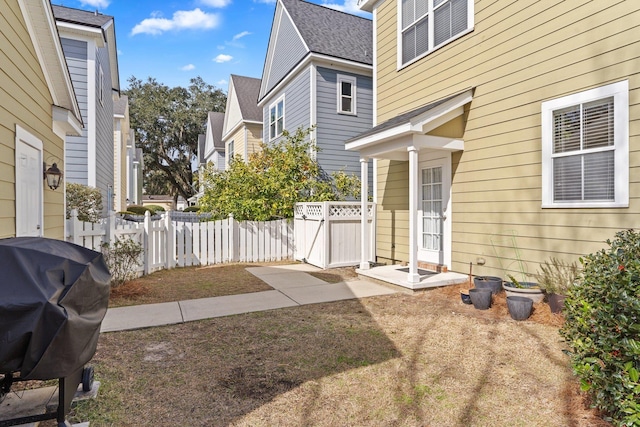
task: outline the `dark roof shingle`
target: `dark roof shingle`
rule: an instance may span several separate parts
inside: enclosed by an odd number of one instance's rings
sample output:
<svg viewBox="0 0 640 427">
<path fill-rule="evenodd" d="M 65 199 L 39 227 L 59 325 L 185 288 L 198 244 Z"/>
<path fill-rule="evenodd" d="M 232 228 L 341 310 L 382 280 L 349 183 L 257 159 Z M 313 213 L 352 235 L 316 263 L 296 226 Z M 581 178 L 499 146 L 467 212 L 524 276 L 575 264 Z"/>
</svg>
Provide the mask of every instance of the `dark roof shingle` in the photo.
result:
<svg viewBox="0 0 640 427">
<path fill-rule="evenodd" d="M 225 114 L 220 112 L 209 112 L 209 121 L 212 127 L 211 131 L 213 137 L 214 147 L 219 150 L 224 150 L 225 147 L 222 141 L 222 134 L 224 123 L 224 118 Z"/>
<path fill-rule="evenodd" d="M 52 5 L 54 16 L 56 20 L 72 23 L 81 24 L 98 28 L 104 27 L 103 26 L 113 20 L 112 16 L 102 14 L 96 11 L 95 12 L 66 7 L 64 6 Z"/>
<path fill-rule="evenodd" d="M 231 79 L 232 79 L 241 112 L 242 119 L 263 122 L 262 109 L 257 105 L 260 89 L 261 79 L 254 78 L 235 75 L 231 75 Z"/>
<path fill-rule="evenodd" d="M 371 20 L 332 9 L 319 5 L 299 0 L 281 0 L 310 50 L 315 53 L 322 54 L 370 65 L 373 65 L 373 26 Z"/>
</svg>

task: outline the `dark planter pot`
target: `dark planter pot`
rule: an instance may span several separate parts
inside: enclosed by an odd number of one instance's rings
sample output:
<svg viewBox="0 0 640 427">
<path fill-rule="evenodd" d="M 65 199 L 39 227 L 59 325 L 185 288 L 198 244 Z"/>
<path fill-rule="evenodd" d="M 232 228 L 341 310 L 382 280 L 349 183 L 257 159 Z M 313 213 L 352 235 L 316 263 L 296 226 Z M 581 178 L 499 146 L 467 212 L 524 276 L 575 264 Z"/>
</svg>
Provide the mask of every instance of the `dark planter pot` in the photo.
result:
<svg viewBox="0 0 640 427">
<path fill-rule="evenodd" d="M 518 296 L 508 296 L 506 298 L 508 310 L 512 319 L 517 320 L 524 320 L 528 319 L 531 314 L 533 302 L 530 298 Z"/>
<path fill-rule="evenodd" d="M 472 302 L 475 308 L 481 310 L 485 310 L 490 308 L 492 300 L 492 293 L 490 289 L 480 289 L 474 288 L 469 290 L 469 294 Z"/>
<path fill-rule="evenodd" d="M 564 307 L 564 302 L 566 297 L 565 295 L 557 294 L 549 294 L 548 297 L 548 302 L 552 313 L 561 313 Z"/>
<path fill-rule="evenodd" d="M 470 296 L 468 292 L 469 291 L 462 291 L 462 290 L 460 291 L 461 297 L 461 301 L 465 304 L 472 304 Z"/>
<path fill-rule="evenodd" d="M 534 303 L 543 302 L 545 294 L 543 289 L 539 288 L 537 283 L 531 282 L 519 282 L 522 288 L 518 288 L 514 286 L 512 282 L 504 282 L 503 287 L 505 291 L 507 296 L 514 296 L 525 297 L 531 299 Z"/>
<path fill-rule="evenodd" d="M 489 276 L 475 276 L 474 279 L 474 284 L 475 288 L 482 289 L 490 289 L 493 295 L 495 295 L 502 291 L 502 284 L 503 280 L 499 277 Z"/>
</svg>

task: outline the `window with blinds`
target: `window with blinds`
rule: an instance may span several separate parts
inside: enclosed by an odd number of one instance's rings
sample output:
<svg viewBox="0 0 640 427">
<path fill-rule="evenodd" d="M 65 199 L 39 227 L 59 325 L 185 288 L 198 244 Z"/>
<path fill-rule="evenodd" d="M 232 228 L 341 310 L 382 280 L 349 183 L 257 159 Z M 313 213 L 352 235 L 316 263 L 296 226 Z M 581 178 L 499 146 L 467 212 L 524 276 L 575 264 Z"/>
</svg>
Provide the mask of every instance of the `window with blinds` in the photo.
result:
<svg viewBox="0 0 640 427">
<path fill-rule="evenodd" d="M 594 200 L 614 201 L 615 197 L 614 122 L 614 106 L 613 97 L 574 106 L 553 112 L 553 201 Z"/>
<path fill-rule="evenodd" d="M 628 81 L 622 81 L 542 103 L 542 191 L 543 207 L 628 207 L 629 191 L 629 116 Z"/>
<path fill-rule="evenodd" d="M 402 55 L 402 63 L 405 64 L 448 42 L 471 27 L 470 12 L 473 0 L 400 0 Z"/>
</svg>

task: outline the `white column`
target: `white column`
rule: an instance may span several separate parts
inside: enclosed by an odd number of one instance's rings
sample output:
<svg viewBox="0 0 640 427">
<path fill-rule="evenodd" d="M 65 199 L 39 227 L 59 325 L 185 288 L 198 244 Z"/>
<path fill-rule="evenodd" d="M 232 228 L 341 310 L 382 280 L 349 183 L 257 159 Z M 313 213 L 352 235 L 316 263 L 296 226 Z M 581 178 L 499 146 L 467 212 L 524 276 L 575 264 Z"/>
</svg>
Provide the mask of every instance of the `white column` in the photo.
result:
<svg viewBox="0 0 640 427">
<path fill-rule="evenodd" d="M 418 249 L 417 240 L 418 236 L 417 217 L 419 195 L 418 156 L 418 151 L 416 147 L 412 146 L 407 148 L 409 155 L 409 249 L 409 271 L 407 280 L 411 283 L 419 283 L 420 277 L 417 271 L 417 253 Z"/>
<path fill-rule="evenodd" d="M 367 270 L 370 268 L 369 259 L 369 240 L 368 209 L 368 158 L 360 158 L 361 174 L 361 256 L 360 269 Z"/>
</svg>

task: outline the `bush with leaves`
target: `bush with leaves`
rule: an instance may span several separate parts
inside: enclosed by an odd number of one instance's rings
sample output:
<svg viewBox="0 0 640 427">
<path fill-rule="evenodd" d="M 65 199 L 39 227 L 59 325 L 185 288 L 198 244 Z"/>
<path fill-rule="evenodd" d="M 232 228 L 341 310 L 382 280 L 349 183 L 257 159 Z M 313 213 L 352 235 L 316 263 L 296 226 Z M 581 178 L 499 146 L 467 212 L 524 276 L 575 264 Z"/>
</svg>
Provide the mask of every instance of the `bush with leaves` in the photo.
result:
<svg viewBox="0 0 640 427">
<path fill-rule="evenodd" d="M 189 206 L 182 211 L 184 212 L 199 212 L 199 206 Z"/>
<path fill-rule="evenodd" d="M 144 215 L 148 211 L 152 214 L 151 210 L 148 208 L 144 206 L 136 205 L 131 205 L 127 207 L 127 211 L 133 213 L 137 215 Z"/>
<path fill-rule="evenodd" d="M 66 183 L 66 217 L 68 220 L 71 216 L 71 211 L 75 208 L 78 212 L 78 219 L 81 221 L 94 223 L 99 221 L 103 209 L 102 196 L 99 190 L 93 187 L 75 183 Z"/>
<path fill-rule="evenodd" d="M 633 230 L 617 232 L 613 241 L 606 240 L 609 247 L 580 259 L 583 266 L 582 281 L 569 289 L 565 305 L 565 323 L 560 332 L 570 348 L 574 372 L 580 379 L 582 389 L 589 392 L 595 406 L 607 414 L 608 420 L 621 427 L 640 427 L 640 234 Z"/>
<path fill-rule="evenodd" d="M 152 215 L 158 212 L 165 212 L 165 208 L 163 206 L 157 205 L 146 205 L 145 207 L 150 211 Z"/>
<path fill-rule="evenodd" d="M 142 263 L 140 258 L 143 252 L 143 248 L 141 244 L 130 238 L 116 238 L 115 242 L 111 245 L 107 243 L 102 243 L 102 253 L 108 268 L 111 274 L 111 284 L 113 288 L 121 285 L 126 281 L 135 278 L 137 274 L 137 269 Z"/>
<path fill-rule="evenodd" d="M 311 129 L 298 128 L 295 133 L 283 132 L 283 137 L 276 142 L 262 145 L 261 150 L 251 155 L 247 163 L 238 159 L 231 160 L 229 168 L 222 172 L 216 172 L 211 164 L 205 169 L 203 178 L 204 194 L 200 201 L 200 212 L 212 212 L 216 218 L 223 218 L 232 213 L 237 220 L 268 220 L 276 218 L 293 218 L 294 205 L 298 202 L 326 201 L 341 200 L 359 197 L 360 181 L 356 176 L 350 176 L 342 172 L 329 176 L 321 169 L 312 153 L 317 149 L 313 141 L 308 139 Z"/>
</svg>

